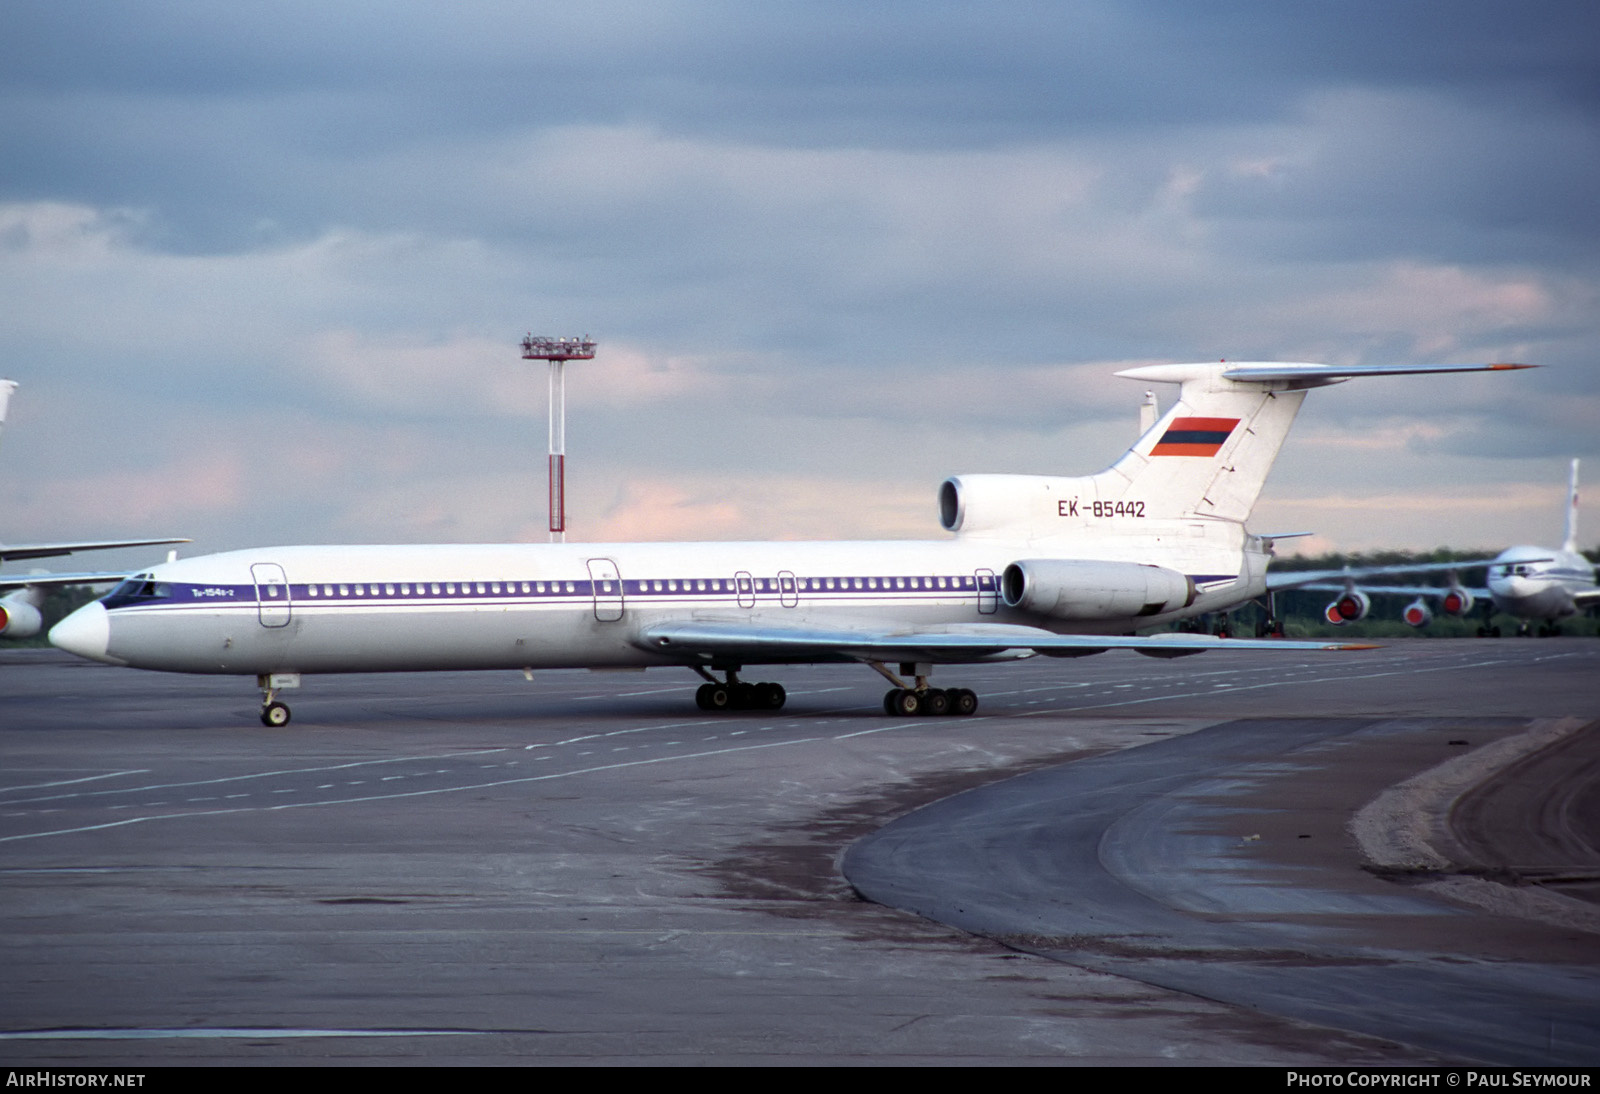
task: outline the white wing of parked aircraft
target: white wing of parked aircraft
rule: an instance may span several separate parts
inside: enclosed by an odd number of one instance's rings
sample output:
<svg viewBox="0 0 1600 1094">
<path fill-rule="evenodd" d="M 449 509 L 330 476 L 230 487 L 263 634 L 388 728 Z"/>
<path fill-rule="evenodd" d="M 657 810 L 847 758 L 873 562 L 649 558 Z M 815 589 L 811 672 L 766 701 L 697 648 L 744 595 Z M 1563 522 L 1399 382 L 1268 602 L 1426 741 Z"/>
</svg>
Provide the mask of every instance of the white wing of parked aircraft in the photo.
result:
<svg viewBox="0 0 1600 1094">
<path fill-rule="evenodd" d="M 1357 585 L 1356 578 L 1365 572 L 1325 572 L 1315 575 L 1315 580 L 1333 576 L 1345 578 L 1344 586 L 1329 586 L 1306 582 L 1303 587 L 1337 589 L 1342 594 L 1324 610 L 1329 622 L 1344 623 L 1364 617 L 1370 608 L 1371 595 L 1404 595 L 1416 598 L 1401 612 L 1404 621 L 1419 628 L 1432 620 L 1431 601 L 1436 599 L 1445 615 L 1464 616 L 1477 604 L 1482 604 L 1484 616 L 1478 635 L 1499 637 L 1499 627 L 1490 620 L 1496 610 L 1519 619 L 1518 635 L 1531 634 L 1533 622 L 1538 622 L 1540 636 L 1559 634 L 1561 620 L 1600 603 L 1595 566 L 1578 551 L 1577 534 L 1579 459 L 1571 460 L 1564 541 L 1559 549 L 1522 545 L 1508 548 L 1493 559 L 1448 564 L 1437 568 L 1454 571 L 1487 568 L 1486 587 L 1467 587 L 1452 578 L 1448 586 Z M 1372 572 L 1401 573 L 1402 568 Z"/>
<path fill-rule="evenodd" d="M 8 638 L 27 638 L 42 630 L 42 617 L 39 611 L 44 596 L 36 590 L 52 586 L 110 584 L 126 578 L 127 571 L 93 573 L 59 574 L 0 575 L 0 590 L 15 590 L 0 598 L 0 636 Z M 76 552 L 181 543 L 188 539 L 156 539 L 17 545 L 0 545 L 0 562 L 65 556 Z M 11 395 L 18 385 L 13 381 L 0 379 L 0 427 L 4 424 Z"/>
<path fill-rule="evenodd" d="M 1342 643 L 1226 640 L 1206 636 L 1134 633 L 1257 598 L 1265 591 L 1269 543 L 1245 531 L 1245 523 L 1307 390 L 1366 375 L 1517 369 L 1509 364 L 1339 368 L 1316 364 L 1214 363 L 1135 367 L 1122 377 L 1180 384 L 1179 400 L 1108 469 L 1089 476 L 959 475 L 938 488 L 939 521 L 951 537 L 935 541 L 271 547 L 184 559 L 143 571 L 55 626 L 50 638 L 60 648 L 113 664 L 170 671 L 256 675 L 263 692 L 262 721 L 282 726 L 290 716 L 277 694 L 310 673 L 455 669 L 677 666 L 705 679 L 696 699 L 703 709 L 782 706 L 782 686 L 738 679 L 748 665 L 842 661 L 863 662 L 892 682 L 884 707 L 893 713 L 973 713 L 978 698 L 970 689 L 930 687 L 933 665 L 1132 649 L 1159 658 L 1223 648 L 1293 650 L 1353 648 Z"/>
<path fill-rule="evenodd" d="M 1323 617 L 1329 624 L 1342 625 L 1366 618 L 1371 608 L 1371 595 L 1410 595 L 1419 599 L 1403 609 L 1402 618 L 1416 628 L 1424 625 L 1434 618 L 1425 598 L 1437 597 L 1444 613 L 1455 616 L 1464 615 L 1480 599 L 1488 595 L 1487 591 L 1463 587 L 1455 575 L 1459 571 L 1489 565 L 1492 559 L 1426 563 L 1269 573 L 1267 583 L 1268 620 L 1264 627 L 1274 633 L 1281 633 L 1281 624 L 1271 606 L 1273 593 L 1292 590 L 1331 591 L 1341 594 L 1324 608 Z M 1367 578 L 1446 572 L 1450 576 L 1447 586 L 1363 585 Z"/>
</svg>

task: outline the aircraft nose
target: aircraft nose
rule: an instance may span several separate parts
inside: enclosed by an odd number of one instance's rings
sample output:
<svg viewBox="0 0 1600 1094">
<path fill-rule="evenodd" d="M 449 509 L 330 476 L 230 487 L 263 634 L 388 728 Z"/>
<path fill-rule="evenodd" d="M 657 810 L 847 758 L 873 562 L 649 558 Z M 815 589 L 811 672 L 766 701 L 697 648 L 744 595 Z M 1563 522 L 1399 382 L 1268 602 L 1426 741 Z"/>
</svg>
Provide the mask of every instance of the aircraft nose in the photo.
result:
<svg viewBox="0 0 1600 1094">
<path fill-rule="evenodd" d="M 80 608 L 56 624 L 49 632 L 49 639 L 54 646 L 85 658 L 117 664 L 121 663 L 107 655 L 110 628 L 108 612 L 98 601 Z"/>
</svg>

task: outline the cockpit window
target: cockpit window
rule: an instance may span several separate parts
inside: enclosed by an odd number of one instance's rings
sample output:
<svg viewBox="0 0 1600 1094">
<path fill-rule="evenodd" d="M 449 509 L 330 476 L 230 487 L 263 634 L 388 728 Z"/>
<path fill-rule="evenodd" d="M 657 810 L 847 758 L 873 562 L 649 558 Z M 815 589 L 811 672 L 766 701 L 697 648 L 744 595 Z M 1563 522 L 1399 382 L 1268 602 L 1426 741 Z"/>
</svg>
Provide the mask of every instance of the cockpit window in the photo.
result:
<svg viewBox="0 0 1600 1094">
<path fill-rule="evenodd" d="M 170 598 L 171 588 L 169 583 L 154 581 L 150 573 L 132 575 L 117 585 L 100 602 L 108 609 L 134 603 L 140 603 Z"/>
</svg>

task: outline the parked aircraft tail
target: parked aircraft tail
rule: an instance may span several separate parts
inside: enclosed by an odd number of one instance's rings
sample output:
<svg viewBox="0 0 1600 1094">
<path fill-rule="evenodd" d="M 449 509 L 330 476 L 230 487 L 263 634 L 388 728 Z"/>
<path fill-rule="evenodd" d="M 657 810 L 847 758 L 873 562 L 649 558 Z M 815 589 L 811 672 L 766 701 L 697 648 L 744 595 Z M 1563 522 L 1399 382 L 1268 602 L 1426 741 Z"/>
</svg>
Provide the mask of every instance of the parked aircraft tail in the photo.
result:
<svg viewBox="0 0 1600 1094">
<path fill-rule="evenodd" d="M 17 385 L 14 381 L 0 379 L 0 426 L 3 426 L 6 417 L 9 400 Z"/>
<path fill-rule="evenodd" d="M 1563 551 L 1575 554 L 1579 551 L 1577 541 L 1579 460 L 1575 458 L 1571 461 L 1568 499 L 1564 540 L 1562 546 Z"/>
</svg>

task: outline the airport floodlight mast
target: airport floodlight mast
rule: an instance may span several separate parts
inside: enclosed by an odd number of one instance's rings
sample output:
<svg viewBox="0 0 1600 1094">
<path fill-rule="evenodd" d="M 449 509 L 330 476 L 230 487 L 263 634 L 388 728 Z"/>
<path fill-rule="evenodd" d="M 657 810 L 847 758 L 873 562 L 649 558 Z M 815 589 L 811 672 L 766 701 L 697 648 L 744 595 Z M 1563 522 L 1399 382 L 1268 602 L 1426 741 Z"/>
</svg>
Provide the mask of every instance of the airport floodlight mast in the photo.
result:
<svg viewBox="0 0 1600 1094">
<path fill-rule="evenodd" d="M 565 494 L 564 490 L 565 422 L 564 367 L 567 360 L 591 360 L 595 355 L 595 342 L 586 335 L 580 338 L 535 337 L 530 333 L 522 341 L 522 359 L 527 360 L 544 360 L 549 362 L 549 529 L 551 542 L 565 542 Z"/>
</svg>

